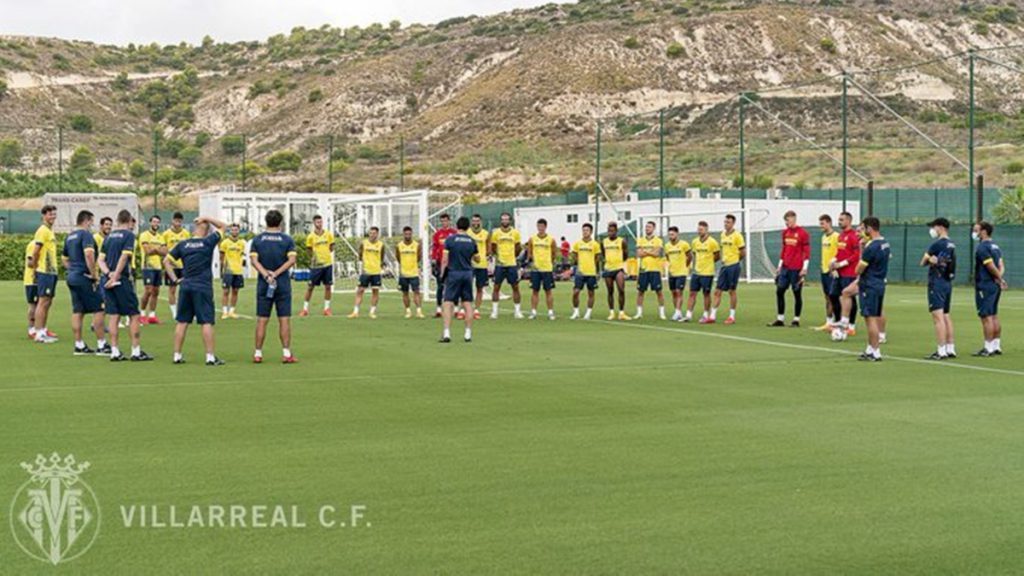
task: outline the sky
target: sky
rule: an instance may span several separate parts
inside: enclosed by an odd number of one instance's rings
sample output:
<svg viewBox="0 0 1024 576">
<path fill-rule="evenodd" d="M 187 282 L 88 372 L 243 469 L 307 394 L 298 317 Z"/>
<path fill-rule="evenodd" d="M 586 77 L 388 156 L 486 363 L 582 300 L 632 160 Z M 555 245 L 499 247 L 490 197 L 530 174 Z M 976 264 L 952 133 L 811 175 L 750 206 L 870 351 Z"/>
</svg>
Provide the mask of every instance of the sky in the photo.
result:
<svg viewBox="0 0 1024 576">
<path fill-rule="evenodd" d="M 175 44 L 181 41 L 198 44 L 206 33 L 218 41 L 262 40 L 274 34 L 288 31 L 295 26 L 317 27 L 328 24 L 342 28 L 355 25 L 363 26 L 377 22 L 385 24 L 396 19 L 404 23 L 432 23 L 455 16 L 484 15 L 547 4 L 550 0 L 176 0 L 0 0 L 0 35 L 46 36 L 122 45 L 132 42 L 139 44 Z"/>
</svg>

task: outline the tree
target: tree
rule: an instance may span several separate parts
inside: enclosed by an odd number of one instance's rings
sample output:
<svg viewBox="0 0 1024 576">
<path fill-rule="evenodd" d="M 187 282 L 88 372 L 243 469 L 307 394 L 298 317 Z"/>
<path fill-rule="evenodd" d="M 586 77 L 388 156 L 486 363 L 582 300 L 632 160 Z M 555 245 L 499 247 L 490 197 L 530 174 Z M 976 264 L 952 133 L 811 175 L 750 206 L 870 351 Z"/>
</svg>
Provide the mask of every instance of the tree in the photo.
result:
<svg viewBox="0 0 1024 576">
<path fill-rule="evenodd" d="M 187 129 L 194 122 L 195 116 L 191 104 L 187 102 L 180 102 L 172 107 L 167 113 L 167 122 L 172 126 L 178 128 Z"/>
<path fill-rule="evenodd" d="M 126 72 L 120 72 L 115 78 L 112 84 L 113 89 L 120 91 L 127 91 L 132 86 Z"/>
<path fill-rule="evenodd" d="M 209 35 L 205 35 L 202 40 L 202 44 L 201 45 L 204 50 L 213 47 L 215 43 L 214 39 Z"/>
<path fill-rule="evenodd" d="M 72 130 L 79 132 L 86 133 L 92 132 L 93 128 L 93 121 L 89 116 L 82 114 L 77 114 L 69 117 L 69 124 Z"/>
<path fill-rule="evenodd" d="M 202 131 L 197 133 L 194 139 L 194 146 L 199 148 L 203 148 L 211 141 L 211 136 L 208 132 Z"/>
<path fill-rule="evenodd" d="M 246 144 L 243 136 L 239 135 L 226 135 L 221 141 L 222 150 L 225 155 L 232 156 L 241 155 L 244 151 Z"/>
<path fill-rule="evenodd" d="M 142 160 L 138 159 L 134 159 L 129 163 L 128 170 L 130 177 L 134 179 L 140 179 L 148 174 L 148 168 Z"/>
<path fill-rule="evenodd" d="M 275 172 L 282 172 L 284 171 L 297 172 L 302 162 L 302 158 L 297 152 L 284 150 L 273 153 L 267 160 L 267 166 L 270 171 Z"/>
<path fill-rule="evenodd" d="M 23 153 L 21 144 L 17 139 L 11 138 L 0 140 L 0 167 L 8 169 L 14 169 L 21 167 Z"/>
<path fill-rule="evenodd" d="M 192 146 L 187 146 L 178 153 L 178 159 L 182 168 L 191 169 L 198 168 L 200 165 L 202 157 L 202 152 L 198 147 Z"/>
<path fill-rule="evenodd" d="M 104 172 L 107 177 L 118 179 L 123 178 L 126 168 L 124 162 L 120 161 L 113 161 L 106 166 Z"/>
<path fill-rule="evenodd" d="M 996 223 L 1001 224 L 1024 224 L 1024 187 L 1019 187 L 1014 190 L 1007 190 L 1002 193 L 999 201 L 992 211 Z"/>
<path fill-rule="evenodd" d="M 394 19 L 396 20 L 391 20 L 389 24 L 389 29 L 392 31 L 396 31 L 400 30 L 402 25 L 400 20 Z"/>
<path fill-rule="evenodd" d="M 93 152 L 86 145 L 80 145 L 74 151 L 70 159 L 70 173 L 74 175 L 89 177 L 95 172 L 96 166 L 96 158 Z"/>
</svg>

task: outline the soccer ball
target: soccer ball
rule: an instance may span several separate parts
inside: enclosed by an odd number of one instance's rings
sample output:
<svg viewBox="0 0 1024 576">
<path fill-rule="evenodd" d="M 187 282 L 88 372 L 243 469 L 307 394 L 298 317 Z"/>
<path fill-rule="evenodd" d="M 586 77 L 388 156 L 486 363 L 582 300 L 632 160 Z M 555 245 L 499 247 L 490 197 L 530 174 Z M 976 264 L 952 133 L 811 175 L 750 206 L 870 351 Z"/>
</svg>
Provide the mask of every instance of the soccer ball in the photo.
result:
<svg viewBox="0 0 1024 576">
<path fill-rule="evenodd" d="M 835 327 L 831 332 L 831 340 L 834 342 L 844 342 L 847 338 L 847 334 L 845 330 L 840 327 Z"/>
</svg>

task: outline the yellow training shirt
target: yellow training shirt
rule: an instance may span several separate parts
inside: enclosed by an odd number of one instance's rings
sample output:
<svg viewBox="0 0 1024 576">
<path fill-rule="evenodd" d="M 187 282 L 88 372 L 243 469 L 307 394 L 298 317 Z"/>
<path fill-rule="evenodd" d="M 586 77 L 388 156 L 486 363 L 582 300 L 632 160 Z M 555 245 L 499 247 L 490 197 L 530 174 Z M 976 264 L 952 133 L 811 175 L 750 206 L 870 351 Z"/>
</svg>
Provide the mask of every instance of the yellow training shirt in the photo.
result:
<svg viewBox="0 0 1024 576">
<path fill-rule="evenodd" d="M 532 256 L 534 263 L 535 269 L 540 272 L 553 272 L 553 261 L 554 239 L 550 236 L 540 237 L 535 235 L 531 237 L 529 241 L 532 249 Z"/>
<path fill-rule="evenodd" d="M 221 241 L 219 249 L 223 256 L 225 269 L 229 274 L 236 275 L 242 275 L 244 271 L 243 266 L 246 241 L 241 237 L 234 239 L 229 236 Z"/>
<path fill-rule="evenodd" d="M 186 228 L 182 227 L 179 231 L 174 231 L 173 228 L 169 228 L 163 232 L 163 239 L 169 253 L 180 242 L 191 238 L 191 233 Z M 172 266 L 176 269 L 183 268 L 183 262 L 180 260 L 176 260 L 172 259 Z"/>
<path fill-rule="evenodd" d="M 24 262 L 23 283 L 26 286 L 32 286 L 35 282 L 35 272 L 29 265 L 30 260 L 34 253 L 35 245 L 35 241 L 31 241 L 27 244 Z"/>
<path fill-rule="evenodd" d="M 159 232 L 154 233 L 150 230 L 145 230 L 139 236 L 139 241 L 144 253 L 146 245 L 161 247 L 166 245 L 163 234 Z M 143 256 L 142 265 L 143 269 L 162 269 L 162 264 L 163 256 L 157 253 L 152 254 L 147 254 Z"/>
<path fill-rule="evenodd" d="M 383 241 L 379 240 L 375 242 L 371 242 L 365 239 L 362 244 L 362 251 L 363 273 L 370 275 L 381 275 L 382 269 Z"/>
<path fill-rule="evenodd" d="M 730 235 L 722 231 L 720 239 L 721 259 L 724 266 L 729 266 L 734 265 L 740 262 L 740 250 L 745 248 L 745 242 L 742 234 L 735 230 Z"/>
<path fill-rule="evenodd" d="M 830 234 L 822 233 L 822 240 L 821 263 L 821 269 L 822 273 L 830 273 L 830 263 L 837 258 L 839 239 L 839 233 L 833 230 Z"/>
<path fill-rule="evenodd" d="M 572 248 L 572 252 L 576 254 L 578 274 L 584 276 L 597 276 L 597 256 L 601 249 L 600 243 L 592 239 L 588 241 L 580 240 L 575 243 Z"/>
<path fill-rule="evenodd" d="M 58 274 L 57 259 L 56 237 L 51 228 L 43 224 L 37 229 L 32 242 L 41 246 L 38 258 L 39 260 L 36 267 L 36 272 L 51 274 Z"/>
<path fill-rule="evenodd" d="M 400 264 L 400 273 L 401 277 L 406 278 L 419 277 L 419 242 L 415 240 L 407 243 L 404 240 L 398 243 L 398 248 Z"/>
<path fill-rule="evenodd" d="M 625 263 L 625 241 L 622 237 L 618 237 L 613 240 L 606 237 L 602 242 L 604 257 L 605 270 L 610 271 L 619 271 L 624 269 Z"/>
<path fill-rule="evenodd" d="M 487 258 L 488 252 L 487 248 L 489 236 L 488 232 L 482 228 L 478 231 L 474 232 L 475 231 L 471 228 L 465 233 L 469 236 L 476 242 L 479 258 L 480 259 L 473 262 L 473 267 L 479 269 L 488 269 L 488 262 Z"/>
<path fill-rule="evenodd" d="M 680 240 L 675 243 L 670 242 L 666 243 L 664 247 L 665 253 L 669 263 L 669 277 L 684 277 L 689 275 L 689 266 L 687 262 L 687 257 L 691 250 L 690 244 L 683 240 Z"/>
<path fill-rule="evenodd" d="M 317 234 L 315 231 L 306 236 L 306 247 L 312 250 L 312 257 L 311 268 L 323 268 L 333 265 L 333 252 L 332 247 L 335 242 L 334 234 L 328 230 L 324 230 L 322 234 Z"/>
<path fill-rule="evenodd" d="M 656 236 L 651 238 L 644 236 L 636 240 L 637 248 L 638 252 L 645 249 L 651 250 L 659 253 L 663 246 L 663 242 L 661 238 Z M 640 270 L 643 272 L 652 272 L 656 271 L 660 272 L 661 260 L 661 256 L 644 256 L 640 262 Z"/>
<path fill-rule="evenodd" d="M 692 248 L 695 258 L 695 263 L 694 267 L 696 275 L 701 276 L 714 276 L 715 272 L 715 263 L 714 254 L 720 252 L 720 247 L 717 241 L 712 237 L 708 235 L 707 239 L 702 241 L 699 237 L 695 238 L 692 243 Z"/>
<path fill-rule="evenodd" d="M 490 241 L 492 245 L 496 246 L 496 264 L 503 267 L 516 266 L 516 246 L 521 243 L 521 234 L 515 229 L 510 227 L 508 231 L 503 231 L 500 227 L 493 230 L 491 234 Z"/>
</svg>

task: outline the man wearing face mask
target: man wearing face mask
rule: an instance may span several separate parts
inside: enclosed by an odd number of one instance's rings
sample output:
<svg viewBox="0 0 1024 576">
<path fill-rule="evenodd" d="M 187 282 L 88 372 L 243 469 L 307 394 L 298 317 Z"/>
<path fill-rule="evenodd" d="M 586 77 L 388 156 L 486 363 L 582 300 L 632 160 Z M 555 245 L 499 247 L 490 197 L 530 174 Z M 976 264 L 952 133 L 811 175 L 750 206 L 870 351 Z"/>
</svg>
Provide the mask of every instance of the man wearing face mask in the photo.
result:
<svg viewBox="0 0 1024 576">
<path fill-rule="evenodd" d="M 929 233 L 933 240 L 921 261 L 921 266 L 928 267 L 928 303 L 934 325 L 938 350 L 926 358 L 930 360 L 943 360 L 956 357 L 953 333 L 953 324 L 950 314 L 953 280 L 955 276 L 956 264 L 955 244 L 949 239 L 948 232 L 951 223 L 943 216 L 929 223 Z"/>
<path fill-rule="evenodd" d="M 975 294 L 977 311 L 982 324 L 984 337 L 984 347 L 973 356 L 988 357 L 1002 355 L 1001 346 L 1001 325 L 998 315 L 998 306 L 1002 290 L 1007 288 L 1005 277 L 1005 266 L 999 246 L 994 243 L 991 238 L 994 228 L 989 222 L 981 221 L 974 225 L 972 236 L 978 244 L 975 250 Z"/>
</svg>

